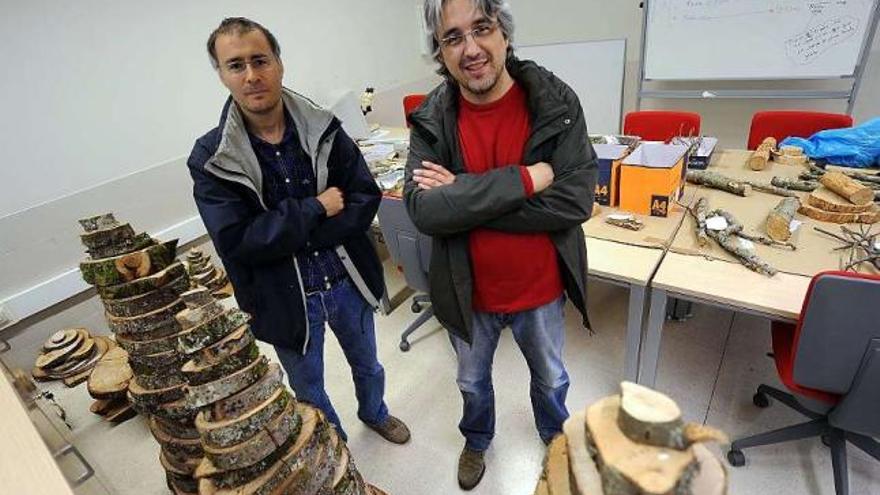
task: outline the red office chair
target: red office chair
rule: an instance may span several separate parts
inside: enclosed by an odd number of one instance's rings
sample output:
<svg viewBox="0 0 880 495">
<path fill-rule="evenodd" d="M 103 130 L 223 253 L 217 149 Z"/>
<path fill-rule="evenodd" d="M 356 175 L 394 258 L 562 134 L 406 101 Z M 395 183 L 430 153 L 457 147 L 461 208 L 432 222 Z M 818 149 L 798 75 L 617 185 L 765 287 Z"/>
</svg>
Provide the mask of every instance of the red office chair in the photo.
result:
<svg viewBox="0 0 880 495">
<path fill-rule="evenodd" d="M 410 127 L 409 119 L 409 115 L 423 103 L 426 98 L 426 94 L 412 94 L 404 97 L 403 102 L 404 111 L 407 127 Z"/>
<path fill-rule="evenodd" d="M 880 460 L 880 444 L 871 437 L 880 437 L 880 307 L 880 276 L 857 274 L 849 272 L 823 272 L 813 278 L 796 325 L 773 322 L 772 328 L 773 355 L 780 379 L 792 394 L 761 384 L 753 398 L 754 405 L 763 408 L 770 406 L 769 396 L 809 418 L 808 422 L 734 441 L 727 455 L 730 464 L 737 467 L 745 465 L 744 448 L 766 445 L 819 436 L 830 445 L 835 488 L 838 495 L 848 494 L 846 446 L 849 442 L 875 459 Z"/>
<path fill-rule="evenodd" d="M 828 129 L 834 129 L 852 127 L 853 119 L 849 115 L 830 113 L 799 111 L 762 111 L 754 114 L 751 124 L 748 142 L 748 150 L 755 150 L 766 137 L 773 137 L 779 142 L 790 136 L 808 138 L 817 132 Z"/>
<path fill-rule="evenodd" d="M 700 134 L 701 118 L 699 114 L 689 112 L 669 111 L 639 111 L 627 113 L 624 120 L 624 134 L 639 136 L 642 140 L 667 142 L 677 136 L 696 136 Z"/>
</svg>

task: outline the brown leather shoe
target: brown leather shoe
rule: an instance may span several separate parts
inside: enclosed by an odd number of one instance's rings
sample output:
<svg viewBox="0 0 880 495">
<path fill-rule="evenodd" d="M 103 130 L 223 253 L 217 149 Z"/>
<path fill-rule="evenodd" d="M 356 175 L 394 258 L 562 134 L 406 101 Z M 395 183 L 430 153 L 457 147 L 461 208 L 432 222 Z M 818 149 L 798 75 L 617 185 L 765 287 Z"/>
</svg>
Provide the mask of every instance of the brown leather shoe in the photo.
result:
<svg viewBox="0 0 880 495">
<path fill-rule="evenodd" d="M 375 425 L 367 424 L 368 427 L 380 434 L 383 438 L 392 443 L 399 444 L 405 444 L 410 440 L 411 436 L 409 429 L 401 420 L 393 416 L 389 415 L 383 424 Z"/>
<path fill-rule="evenodd" d="M 485 472 L 484 452 L 480 452 L 469 449 L 465 447 L 460 454 L 458 466 L 458 482 L 460 487 L 464 490 L 470 490 L 477 486 L 481 480 Z"/>
</svg>

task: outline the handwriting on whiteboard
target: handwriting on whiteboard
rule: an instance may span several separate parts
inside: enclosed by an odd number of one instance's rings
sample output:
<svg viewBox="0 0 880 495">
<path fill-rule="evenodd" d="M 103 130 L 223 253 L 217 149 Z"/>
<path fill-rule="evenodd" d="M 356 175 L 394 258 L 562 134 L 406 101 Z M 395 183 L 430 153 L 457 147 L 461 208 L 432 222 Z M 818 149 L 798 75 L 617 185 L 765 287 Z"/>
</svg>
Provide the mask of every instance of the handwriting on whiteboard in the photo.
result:
<svg viewBox="0 0 880 495">
<path fill-rule="evenodd" d="M 859 30 L 859 20 L 850 16 L 844 16 L 831 19 L 812 26 L 806 30 L 786 40 L 786 54 L 793 62 L 803 65 L 809 64 L 828 49 L 845 41 L 851 37 Z"/>
</svg>

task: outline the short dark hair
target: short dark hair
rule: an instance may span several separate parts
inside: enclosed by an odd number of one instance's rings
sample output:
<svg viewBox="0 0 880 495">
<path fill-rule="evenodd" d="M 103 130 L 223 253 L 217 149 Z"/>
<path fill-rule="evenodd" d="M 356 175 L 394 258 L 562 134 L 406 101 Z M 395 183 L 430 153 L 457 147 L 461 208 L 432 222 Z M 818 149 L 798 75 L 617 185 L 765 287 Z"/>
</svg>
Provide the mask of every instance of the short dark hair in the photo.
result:
<svg viewBox="0 0 880 495">
<path fill-rule="evenodd" d="M 211 34 L 207 42 L 207 48 L 212 65 L 216 68 L 220 67 L 217 59 L 215 43 L 217 38 L 221 35 L 225 35 L 234 34 L 239 35 L 248 33 L 255 30 L 262 32 L 266 38 L 275 57 L 280 59 L 280 47 L 274 35 L 267 29 L 257 22 L 244 17 L 230 17 L 222 20 L 220 24 Z"/>
</svg>

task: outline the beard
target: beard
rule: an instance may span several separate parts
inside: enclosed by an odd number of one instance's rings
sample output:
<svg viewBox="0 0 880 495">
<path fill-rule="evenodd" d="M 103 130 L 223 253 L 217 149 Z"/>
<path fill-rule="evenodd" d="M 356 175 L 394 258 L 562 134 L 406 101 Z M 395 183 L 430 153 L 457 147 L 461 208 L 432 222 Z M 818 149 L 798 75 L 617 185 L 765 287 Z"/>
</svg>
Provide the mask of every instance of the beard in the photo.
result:
<svg viewBox="0 0 880 495">
<path fill-rule="evenodd" d="M 497 84 L 505 66 L 496 63 L 493 57 L 486 55 L 486 64 L 489 70 L 484 76 L 478 79 L 468 78 L 465 66 L 474 60 L 462 62 L 460 67 L 461 71 L 461 78 L 458 82 L 470 92 L 476 95 L 483 95 L 492 91 Z"/>
</svg>

